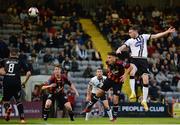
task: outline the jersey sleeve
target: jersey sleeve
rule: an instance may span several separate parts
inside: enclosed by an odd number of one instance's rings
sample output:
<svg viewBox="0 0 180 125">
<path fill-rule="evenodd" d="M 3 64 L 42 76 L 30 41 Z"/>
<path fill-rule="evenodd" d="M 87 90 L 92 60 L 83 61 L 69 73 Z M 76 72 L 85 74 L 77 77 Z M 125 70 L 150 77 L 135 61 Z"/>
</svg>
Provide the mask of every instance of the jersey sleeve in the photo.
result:
<svg viewBox="0 0 180 125">
<path fill-rule="evenodd" d="M 90 82 L 89 80 L 89 85 L 93 85 L 93 78 L 91 78 Z"/>
<path fill-rule="evenodd" d="M 142 35 L 143 37 L 146 41 L 150 40 L 151 36 L 151 34 L 144 34 Z"/>
<path fill-rule="evenodd" d="M 131 40 L 129 39 L 126 41 L 125 41 L 124 45 L 128 46 L 129 47 L 131 43 Z"/>
</svg>

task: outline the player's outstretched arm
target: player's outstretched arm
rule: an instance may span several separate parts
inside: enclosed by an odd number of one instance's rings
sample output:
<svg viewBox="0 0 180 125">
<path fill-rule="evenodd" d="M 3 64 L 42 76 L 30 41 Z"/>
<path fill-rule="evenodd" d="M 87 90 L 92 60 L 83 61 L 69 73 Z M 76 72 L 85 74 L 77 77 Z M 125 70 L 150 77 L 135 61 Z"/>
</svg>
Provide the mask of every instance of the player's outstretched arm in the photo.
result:
<svg viewBox="0 0 180 125">
<path fill-rule="evenodd" d="M 121 54 L 121 51 L 125 49 L 126 47 L 126 45 L 124 43 L 123 45 L 119 47 L 116 51 L 116 54 Z"/>
<path fill-rule="evenodd" d="M 163 32 L 151 35 L 151 39 L 155 39 L 160 38 L 170 33 L 171 33 L 175 32 L 175 28 L 171 27 L 169 29 Z"/>
<path fill-rule="evenodd" d="M 41 90 L 42 88 L 42 90 L 54 87 L 56 87 L 56 83 L 50 83 L 52 84 L 48 85 L 47 84 L 42 86 Z"/>
<path fill-rule="evenodd" d="M 29 79 L 31 75 L 31 71 L 28 71 L 26 74 L 26 78 L 25 79 L 22 83 L 22 84 L 25 88 L 25 85 Z"/>
<path fill-rule="evenodd" d="M 71 88 L 75 91 L 77 97 L 78 95 L 79 97 L 79 94 L 77 90 L 74 85 L 75 84 L 71 84 Z"/>
<path fill-rule="evenodd" d="M 91 99 L 91 97 L 92 85 L 88 85 L 87 92 L 86 101 L 90 101 Z"/>
</svg>

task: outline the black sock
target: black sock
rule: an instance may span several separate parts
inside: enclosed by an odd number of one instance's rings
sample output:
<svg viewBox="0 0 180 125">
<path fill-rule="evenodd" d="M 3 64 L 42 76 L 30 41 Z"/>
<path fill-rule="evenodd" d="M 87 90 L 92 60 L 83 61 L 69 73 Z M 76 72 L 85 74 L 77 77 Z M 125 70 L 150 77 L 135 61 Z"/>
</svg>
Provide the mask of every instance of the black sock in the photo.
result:
<svg viewBox="0 0 180 125">
<path fill-rule="evenodd" d="M 89 109 L 91 109 L 96 102 L 97 102 L 99 98 L 95 95 L 94 95 L 91 101 L 87 104 L 86 108 Z"/>
<path fill-rule="evenodd" d="M 17 107 L 19 114 L 20 119 L 24 119 L 24 108 L 22 103 L 20 102 L 18 102 L 17 105 Z"/>
<path fill-rule="evenodd" d="M 113 109 L 113 117 L 116 118 L 117 118 L 118 112 L 118 106 L 119 108 L 118 104 L 114 104 Z"/>
<path fill-rule="evenodd" d="M 44 108 L 43 115 L 44 120 L 47 120 L 49 112 L 49 108 Z"/>
<path fill-rule="evenodd" d="M 72 120 L 70 121 L 74 121 L 74 115 L 73 111 L 68 111 L 70 119 Z"/>
</svg>

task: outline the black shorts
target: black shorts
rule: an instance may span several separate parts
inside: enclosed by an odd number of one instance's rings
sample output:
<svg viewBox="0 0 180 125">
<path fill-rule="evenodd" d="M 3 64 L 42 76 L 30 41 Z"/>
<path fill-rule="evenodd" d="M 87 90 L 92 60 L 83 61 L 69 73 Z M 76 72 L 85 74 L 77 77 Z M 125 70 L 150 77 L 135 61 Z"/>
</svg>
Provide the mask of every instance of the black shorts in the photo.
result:
<svg viewBox="0 0 180 125">
<path fill-rule="evenodd" d="M 100 97 L 101 102 L 102 101 L 107 100 L 107 98 L 106 93 L 104 96 Z M 91 98 L 92 98 L 97 94 L 93 93 L 91 94 Z"/>
<path fill-rule="evenodd" d="M 143 75 L 145 73 L 149 74 L 149 65 L 147 59 L 139 58 L 131 58 L 131 63 L 135 65 L 137 68 L 137 74 L 139 75 Z"/>
<path fill-rule="evenodd" d="M 118 95 L 119 96 L 121 92 L 122 86 L 123 83 L 116 83 L 116 82 L 112 80 L 107 78 L 108 79 L 105 79 L 103 86 L 101 88 L 102 90 L 107 91 L 111 88 L 113 88 L 113 93 L 114 95 Z"/>
<path fill-rule="evenodd" d="M 19 87 L 3 86 L 3 96 L 2 100 L 5 101 L 10 101 L 11 98 L 14 97 L 16 101 L 20 101 L 21 97 L 21 93 L 22 95 L 21 90 Z"/>
<path fill-rule="evenodd" d="M 13 78 L 4 78 L 3 81 L 3 99 L 1 100 L 6 101 L 11 101 L 9 100 L 13 97 L 17 100 L 15 101 L 20 101 L 22 93 L 21 92 L 21 83 L 20 81 Z"/>
<path fill-rule="evenodd" d="M 58 105 L 59 109 L 63 109 L 65 103 L 69 102 L 68 101 L 67 97 L 65 93 L 61 93 L 59 94 L 48 94 L 47 100 L 48 99 L 50 99 L 52 101 L 56 101 L 57 103 L 57 107 Z"/>
</svg>

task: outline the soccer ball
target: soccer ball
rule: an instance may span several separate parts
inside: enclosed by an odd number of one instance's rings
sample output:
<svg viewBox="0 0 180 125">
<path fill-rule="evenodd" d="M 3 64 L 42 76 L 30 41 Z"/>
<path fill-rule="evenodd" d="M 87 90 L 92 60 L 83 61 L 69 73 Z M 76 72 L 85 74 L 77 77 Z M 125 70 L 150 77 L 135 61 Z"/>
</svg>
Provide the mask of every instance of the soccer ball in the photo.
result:
<svg viewBox="0 0 180 125">
<path fill-rule="evenodd" d="M 30 9 L 29 7 L 28 13 L 30 17 L 37 17 L 39 13 L 38 9 L 35 7 L 31 7 Z"/>
</svg>

